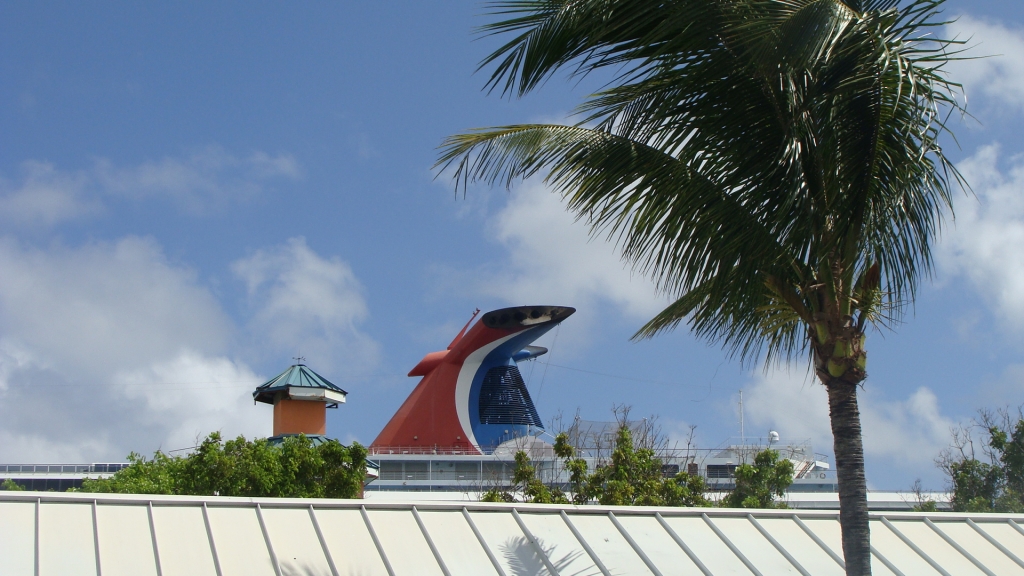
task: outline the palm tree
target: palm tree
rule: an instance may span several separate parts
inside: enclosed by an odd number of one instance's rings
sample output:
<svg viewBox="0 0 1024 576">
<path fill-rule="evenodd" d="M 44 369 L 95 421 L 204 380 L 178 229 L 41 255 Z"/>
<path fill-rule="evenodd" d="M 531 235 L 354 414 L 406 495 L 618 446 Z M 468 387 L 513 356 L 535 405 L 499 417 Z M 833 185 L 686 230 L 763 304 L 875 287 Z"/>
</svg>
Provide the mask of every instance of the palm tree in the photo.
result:
<svg viewBox="0 0 1024 576">
<path fill-rule="evenodd" d="M 480 65 L 493 68 L 487 88 L 522 97 L 565 66 L 576 76 L 607 69 L 615 79 L 580 105 L 574 125 L 528 124 L 470 131 L 445 139 L 437 166 L 453 169 L 457 189 L 473 181 L 507 185 L 540 172 L 581 221 L 617 242 L 623 256 L 676 300 L 633 336 L 645 339 L 686 322 L 697 335 L 720 344 L 743 361 L 774 363 L 807 357 L 828 394 L 838 476 L 841 522 L 847 574 L 870 574 L 869 529 L 857 389 L 866 378 L 866 329 L 893 325 L 912 302 L 920 279 L 931 274 L 931 246 L 960 177 L 938 144 L 949 113 L 958 110 L 959 85 L 949 81 L 942 70 L 959 41 L 933 39 L 944 0 L 644 0 L 508 0 L 490 3 L 497 22 L 483 26 L 483 33 L 513 36 Z"/>
</svg>

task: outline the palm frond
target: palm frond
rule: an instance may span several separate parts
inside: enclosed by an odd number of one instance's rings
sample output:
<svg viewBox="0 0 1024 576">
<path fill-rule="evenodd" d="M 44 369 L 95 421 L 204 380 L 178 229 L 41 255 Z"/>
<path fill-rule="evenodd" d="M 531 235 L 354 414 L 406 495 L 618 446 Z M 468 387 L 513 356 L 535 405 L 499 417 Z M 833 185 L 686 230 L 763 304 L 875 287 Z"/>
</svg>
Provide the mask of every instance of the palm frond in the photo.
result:
<svg viewBox="0 0 1024 576">
<path fill-rule="evenodd" d="M 807 317 L 827 311 L 882 324 L 897 320 L 932 267 L 931 244 L 951 206 L 953 188 L 963 180 L 944 154 L 939 139 L 947 131 L 944 114 L 961 109 L 960 87 L 946 78 L 944 67 L 957 53 L 962 41 L 935 39 L 943 0 L 506 0 L 489 5 L 502 20 L 482 28 L 483 33 L 513 36 L 481 65 L 494 68 L 486 85 L 505 94 L 526 94 L 561 69 L 584 75 L 612 65 L 620 71 L 615 80 L 578 107 L 579 123 L 571 126 L 523 125 L 468 132 L 445 140 L 438 167 L 452 168 L 457 187 L 474 180 L 508 186 L 518 179 L 541 174 L 594 233 L 614 238 L 625 258 L 677 300 L 636 334 L 645 338 L 686 321 L 695 332 L 745 358 L 790 356 L 805 351 Z M 869 290 L 858 287 L 858 278 L 877 265 L 878 284 Z"/>
<path fill-rule="evenodd" d="M 704 173 L 705 166 L 694 167 L 654 147 L 603 131 L 579 126 L 521 125 L 452 136 L 445 141 L 437 167 L 454 169 L 454 178 L 463 183 L 470 180 L 509 186 L 517 179 L 530 177 L 544 168 L 546 181 L 567 200 L 568 207 L 596 233 L 603 233 L 618 242 L 625 258 L 653 277 L 666 292 L 689 291 L 703 275 L 735 268 L 751 272 L 755 266 L 769 270 L 772 262 L 788 276 L 802 267 L 789 256 L 773 230 L 760 221 L 755 207 L 747 207 L 732 193 L 728 185 Z"/>
</svg>

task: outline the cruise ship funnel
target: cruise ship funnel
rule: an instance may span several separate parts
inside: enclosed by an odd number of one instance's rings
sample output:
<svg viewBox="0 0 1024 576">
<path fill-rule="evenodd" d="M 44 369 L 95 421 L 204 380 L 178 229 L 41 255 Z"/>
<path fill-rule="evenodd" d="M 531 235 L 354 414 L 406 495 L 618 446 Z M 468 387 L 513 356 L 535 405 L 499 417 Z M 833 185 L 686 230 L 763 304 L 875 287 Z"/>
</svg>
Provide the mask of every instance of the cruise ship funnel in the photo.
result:
<svg viewBox="0 0 1024 576">
<path fill-rule="evenodd" d="M 546 353 L 546 349 L 530 344 L 575 312 L 575 308 L 558 306 L 520 306 L 487 312 L 474 324 L 463 329 L 446 350 L 429 353 L 410 371 L 409 376 L 422 376 L 422 379 L 371 445 L 375 449 L 407 449 L 416 452 L 438 449 L 490 454 L 501 443 L 510 439 L 538 433 L 543 426 L 516 363 Z"/>
</svg>

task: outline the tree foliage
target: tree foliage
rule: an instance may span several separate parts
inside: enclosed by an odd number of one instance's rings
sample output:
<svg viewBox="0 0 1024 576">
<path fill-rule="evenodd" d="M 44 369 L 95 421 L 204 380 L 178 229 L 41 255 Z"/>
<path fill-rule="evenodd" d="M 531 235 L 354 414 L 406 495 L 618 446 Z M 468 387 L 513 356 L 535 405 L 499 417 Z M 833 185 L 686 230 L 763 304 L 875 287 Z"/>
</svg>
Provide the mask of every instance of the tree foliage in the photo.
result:
<svg viewBox="0 0 1024 576">
<path fill-rule="evenodd" d="M 769 362 L 805 357 L 828 390 L 838 476 L 843 545 L 848 574 L 870 574 L 869 531 L 857 389 L 867 375 L 866 329 L 898 322 L 932 267 L 931 247 L 960 178 L 938 141 L 947 130 L 946 113 L 961 109 L 958 85 L 947 78 L 944 68 L 961 42 L 940 39 L 942 0 L 502 0 L 490 4 L 496 20 L 482 30 L 508 39 L 481 64 L 492 69 L 486 87 L 510 95 L 526 95 L 563 68 L 577 75 L 611 71 L 615 79 L 578 107 L 578 122 L 571 125 L 523 124 L 469 131 L 444 140 L 438 166 L 452 168 L 457 188 L 474 181 L 510 186 L 515 180 L 540 174 L 593 231 L 616 240 L 624 258 L 676 300 L 635 334 L 647 338 L 687 322 L 693 331 L 748 361 L 764 356 Z"/>
<path fill-rule="evenodd" d="M 934 512 L 938 511 L 938 505 L 934 498 L 934 494 L 926 493 L 921 482 L 920 477 L 911 484 L 910 492 L 913 496 L 913 503 L 912 510 L 919 512 Z"/>
<path fill-rule="evenodd" d="M 484 501 L 551 503 L 572 503 L 580 505 L 595 501 L 607 505 L 660 506 L 711 506 L 705 495 L 707 488 L 702 477 L 681 472 L 673 477 L 666 478 L 663 473 L 662 462 L 651 447 L 637 446 L 629 426 L 621 424 L 618 429 L 614 448 L 606 464 L 590 472 L 587 461 L 578 454 L 565 433 L 558 433 L 554 447 L 555 455 L 563 460 L 564 469 L 568 474 L 568 494 L 559 488 L 549 488 L 536 477 L 535 470 L 525 452 L 519 451 L 516 455 L 516 467 L 513 474 L 513 486 L 509 489 L 492 489 L 481 496 Z"/>
<path fill-rule="evenodd" d="M 8 478 L 3 481 L 0 485 L 0 490 L 9 491 L 24 491 L 23 487 L 12 479 Z"/>
<path fill-rule="evenodd" d="M 1014 417 L 1007 409 L 996 412 L 982 411 L 978 420 L 954 431 L 953 446 L 940 457 L 939 465 L 946 473 L 951 486 L 952 497 L 951 502 L 952 510 L 960 512 L 1003 512 L 1024 513 L 1024 416 L 1019 409 Z M 981 455 L 975 452 L 973 430 L 981 430 Z"/>
<path fill-rule="evenodd" d="M 483 493 L 480 499 L 485 502 L 519 502 L 567 504 L 569 500 L 565 494 L 557 487 L 551 488 L 537 477 L 536 470 L 526 452 L 520 450 L 514 455 L 515 465 L 513 470 L 511 486 L 505 487 L 495 487 Z"/>
<path fill-rule="evenodd" d="M 293 497 L 356 498 L 361 496 L 366 470 L 367 450 L 356 442 L 347 447 L 333 440 L 316 445 L 304 435 L 288 437 L 279 445 L 270 444 L 266 439 L 248 440 L 241 436 L 225 442 L 217 432 L 211 434 L 188 456 L 170 456 L 158 450 L 150 460 L 136 453 L 129 454 L 130 465 L 106 479 L 86 479 L 80 491 L 87 492 L 264 497 Z"/>
<path fill-rule="evenodd" d="M 557 434 L 554 446 L 555 455 L 563 460 L 563 468 L 568 474 L 568 490 L 564 491 L 559 487 L 550 487 L 537 477 L 536 468 L 523 450 L 515 454 L 515 466 L 510 487 L 493 487 L 480 497 L 485 502 L 569 503 L 584 505 L 595 501 L 604 505 L 708 507 L 715 504 L 705 496 L 708 490 L 704 477 L 681 472 L 672 477 L 665 477 L 661 462 L 652 448 L 638 445 L 628 424 L 620 424 L 612 453 L 606 464 L 590 471 L 587 462 L 572 445 L 566 433 Z M 742 464 L 735 469 L 735 488 L 721 500 L 720 506 L 738 508 L 786 508 L 785 504 L 778 501 L 793 482 L 794 467 L 789 459 L 781 459 L 778 451 L 769 448 L 757 452 L 753 464 Z"/>
<path fill-rule="evenodd" d="M 623 424 L 618 427 L 614 448 L 606 465 L 598 467 L 583 479 L 582 493 L 604 505 L 669 506 L 706 506 L 711 504 L 704 497 L 706 486 L 702 477 L 681 472 L 672 478 L 664 477 L 661 460 L 657 457 L 653 448 L 635 444 L 630 426 Z M 572 484 L 571 467 L 586 473 L 586 461 L 571 453 L 567 436 L 562 433 L 556 441 L 556 453 L 566 458 Z"/>
<path fill-rule="evenodd" d="M 782 497 L 793 481 L 794 467 L 789 459 L 780 459 L 779 452 L 772 449 L 765 449 L 756 454 L 753 464 L 742 464 L 734 470 L 735 488 L 722 501 L 723 506 L 734 508 L 786 508 L 786 504 L 776 501 Z"/>
</svg>

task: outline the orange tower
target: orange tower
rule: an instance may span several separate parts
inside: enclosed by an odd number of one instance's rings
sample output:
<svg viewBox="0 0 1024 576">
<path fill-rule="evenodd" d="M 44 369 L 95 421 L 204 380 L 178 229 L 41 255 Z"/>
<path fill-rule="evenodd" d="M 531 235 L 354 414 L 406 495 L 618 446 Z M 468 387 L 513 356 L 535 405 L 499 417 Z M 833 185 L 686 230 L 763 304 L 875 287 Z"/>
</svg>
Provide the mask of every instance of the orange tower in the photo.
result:
<svg viewBox="0 0 1024 576">
<path fill-rule="evenodd" d="M 274 405 L 273 434 L 272 440 L 278 440 L 290 435 L 304 434 L 309 437 L 323 437 L 326 432 L 326 408 L 335 408 L 346 401 L 347 392 L 320 376 L 302 363 L 290 366 L 286 371 L 255 389 L 253 396 L 255 401 Z"/>
</svg>

